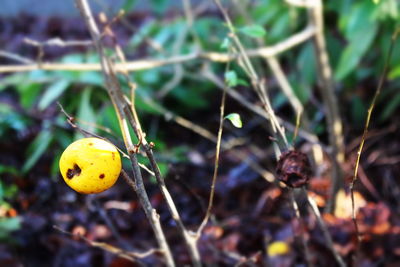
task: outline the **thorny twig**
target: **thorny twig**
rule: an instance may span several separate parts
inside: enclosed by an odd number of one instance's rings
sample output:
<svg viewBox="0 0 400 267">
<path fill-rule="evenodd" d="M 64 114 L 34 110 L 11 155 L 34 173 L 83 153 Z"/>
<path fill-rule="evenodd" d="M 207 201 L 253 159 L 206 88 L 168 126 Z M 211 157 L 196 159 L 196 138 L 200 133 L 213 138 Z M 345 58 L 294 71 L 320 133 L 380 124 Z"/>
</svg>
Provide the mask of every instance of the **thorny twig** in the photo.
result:
<svg viewBox="0 0 400 267">
<path fill-rule="evenodd" d="M 142 146 L 148 158 L 155 177 L 156 177 L 157 183 L 167 204 L 169 210 L 173 219 L 176 223 L 181 234 L 184 240 L 192 260 L 194 266 L 201 266 L 200 254 L 197 247 L 195 236 L 185 227 L 171 195 L 168 190 L 160 171 L 152 150 L 154 145 L 152 143 L 148 143 L 145 137 L 145 134 L 142 130 L 135 106 L 135 93 L 136 85 L 130 77 L 127 71 L 122 71 L 131 89 L 131 102 L 124 97 L 124 101 L 128 104 L 124 108 L 125 115 L 127 116 L 128 121 L 133 128 L 135 133 L 139 140 L 139 144 L 134 146 L 139 150 L 139 146 Z M 117 43 L 115 39 L 115 49 L 121 62 L 125 62 L 125 57 L 121 47 Z M 115 37 L 113 31 L 107 25 L 107 31 L 114 39 Z M 104 22 L 106 22 L 106 18 L 104 18 Z"/>
<path fill-rule="evenodd" d="M 374 95 L 368 110 L 365 124 L 359 147 L 357 153 L 357 157 L 355 165 L 353 177 L 349 187 L 350 188 L 352 211 L 352 219 L 354 224 L 357 237 L 357 250 L 358 252 L 361 241 L 361 237 L 358 226 L 356 218 L 356 214 L 354 192 L 354 187 L 356 180 L 357 182 L 358 171 L 360 163 L 361 155 L 367 135 L 372 113 L 374 109 L 377 100 L 382 90 L 384 82 L 388 73 L 389 65 L 397 38 L 400 33 L 400 27 L 398 27 L 393 34 L 391 38 L 391 41 L 388 53 L 384 64 L 384 68 Z M 356 258 L 353 260 L 356 261 Z"/>
<path fill-rule="evenodd" d="M 253 104 L 249 101 L 244 98 L 236 91 L 230 88 L 225 89 L 224 82 L 216 75 L 210 71 L 209 67 L 206 67 L 201 73 L 202 76 L 208 80 L 214 83 L 218 88 L 222 90 L 226 90 L 228 95 L 234 99 L 240 104 L 249 110 L 263 118 L 268 120 L 268 115 L 265 110 L 260 107 Z M 303 138 L 312 144 L 317 144 L 322 147 L 326 151 L 328 151 L 327 147 L 320 143 L 318 138 L 316 135 L 306 131 L 302 129 L 299 129 L 298 134 Z M 277 116 L 278 121 L 286 128 L 294 132 L 296 127 L 296 126 L 290 123 L 283 120 Z"/>
<path fill-rule="evenodd" d="M 272 129 L 276 136 L 277 132 L 283 140 L 286 148 L 290 147 L 289 146 L 284 135 L 283 129 L 280 125 L 278 120 L 273 111 L 269 103 L 268 96 L 266 95 L 265 88 L 261 82 L 257 83 L 258 79 L 257 75 L 254 70 L 249 60 L 246 55 L 243 47 L 234 32 L 234 28 L 232 24 L 226 11 L 222 6 L 220 0 L 214 0 L 221 11 L 227 23 L 231 33 L 231 37 L 234 41 L 238 47 L 244 59 L 242 64 L 246 66 L 247 64 L 247 71 L 252 80 L 252 84 L 254 88 L 258 90 L 259 98 L 264 102 L 266 111 L 268 114 L 271 124 Z M 329 233 L 321 217 L 318 209 L 312 199 L 308 198 L 308 202 L 317 218 L 317 219 L 327 241 L 329 246 L 337 261 L 340 266 L 345 266 L 343 260 L 333 246 L 333 242 Z M 327 56 L 324 45 L 325 45 L 324 40 L 322 34 L 322 26 L 316 22 L 314 25 L 315 27 L 319 27 L 320 32 L 316 32 L 315 35 L 321 34 L 317 37 L 316 37 L 319 47 L 322 51 L 320 53 L 322 60 L 322 67 L 324 67 L 324 75 L 330 70 L 329 65 L 327 62 Z M 276 151 L 276 155 L 280 153 L 279 149 Z M 305 195 L 307 195 L 307 193 L 304 188 Z M 324 76 L 325 80 L 329 77 Z M 315 12 L 321 12 L 323 11 L 319 10 Z M 324 81 L 328 83 L 330 81 L 326 80 Z M 323 16 L 319 13 L 316 14 Z M 317 7 L 321 8 L 320 6 Z M 336 138 L 336 132 L 335 135 Z"/>
<path fill-rule="evenodd" d="M 239 51 L 239 63 L 242 67 L 251 80 L 252 86 L 259 97 L 268 116 L 273 137 L 277 140 L 283 143 L 284 148 L 288 148 L 288 142 L 283 129 L 278 121 L 267 95 L 265 82 L 259 79 L 258 75 L 255 70 L 251 62 L 247 53 L 235 32 L 235 29 L 227 12 L 224 8 L 219 0 L 214 0 L 214 1 L 222 14 L 230 32 L 229 36 L 233 41 L 235 45 Z M 278 153 L 280 153 L 280 148 L 276 146 Z"/>
<path fill-rule="evenodd" d="M 126 117 L 126 110 L 127 104 L 124 100 L 123 94 L 122 92 L 110 59 L 105 55 L 101 40 L 101 35 L 98 29 L 89 6 L 86 0 L 76 0 L 77 5 L 86 23 L 95 45 L 96 49 L 100 56 L 102 69 L 106 83 L 106 87 L 112 101 L 118 117 L 126 148 L 127 148 L 133 169 L 136 186 L 136 192 L 143 209 L 156 237 L 159 246 L 163 253 L 167 266 L 175 266 L 175 265 L 171 252 L 160 224 L 159 216 L 156 211 L 152 206 L 145 189 L 136 154 L 133 153 L 134 146 L 132 142 L 128 128 Z"/>
<path fill-rule="evenodd" d="M 281 89 L 283 93 L 287 98 L 289 102 L 293 109 L 296 116 L 295 126 L 293 131 L 292 146 L 293 146 L 298 135 L 300 128 L 300 123 L 308 132 L 310 128 L 309 126 L 310 122 L 306 114 L 304 114 L 304 107 L 296 95 L 295 96 L 294 90 L 285 74 L 279 61 L 276 55 L 272 55 L 264 58 L 276 79 L 278 84 Z M 253 20 L 246 10 L 249 10 L 243 6 L 243 1 L 235 0 L 234 3 L 237 10 L 245 19 L 249 24 L 254 24 Z M 312 157 L 313 161 L 317 161 L 318 158 L 317 155 L 322 154 L 322 147 L 316 144 L 312 144 Z M 261 47 L 264 45 L 262 38 L 256 38 L 255 40 L 258 46 Z"/>
<path fill-rule="evenodd" d="M 58 101 L 57 103 L 61 112 L 67 117 L 67 121 L 69 125 L 73 128 L 78 130 L 83 136 L 88 137 L 94 137 L 98 138 L 106 140 L 105 139 L 105 138 L 85 130 L 77 125 L 76 122 L 76 118 L 67 113 L 63 107 Z"/>
<path fill-rule="evenodd" d="M 307 197 L 307 201 L 312 211 L 315 215 L 319 226 L 322 231 L 322 232 L 327 243 L 327 246 L 331 251 L 336 261 L 340 267 L 346 267 L 346 265 L 343 259 L 340 255 L 338 251 L 335 249 L 333 241 L 328 229 L 321 215 L 317 205 L 315 201 L 312 197 L 308 195 L 306 189 L 302 188 L 302 190 L 303 194 Z"/>
<path fill-rule="evenodd" d="M 293 140 L 295 140 L 297 135 L 301 117 L 303 113 L 304 109 L 303 105 L 301 103 L 298 98 L 294 93 L 294 91 L 282 69 L 281 65 L 278 60 L 276 56 L 272 55 L 264 58 L 267 63 L 275 77 L 282 91 L 287 98 L 294 111 L 296 115 L 296 128 L 295 128 Z M 239 0 L 235 0 L 234 3 L 236 8 L 245 19 L 249 23 L 254 23 L 252 19 L 247 12 L 245 12 L 246 8 L 240 4 L 244 3 Z M 262 39 L 256 38 L 256 42 L 259 47 L 264 46 Z"/>
</svg>

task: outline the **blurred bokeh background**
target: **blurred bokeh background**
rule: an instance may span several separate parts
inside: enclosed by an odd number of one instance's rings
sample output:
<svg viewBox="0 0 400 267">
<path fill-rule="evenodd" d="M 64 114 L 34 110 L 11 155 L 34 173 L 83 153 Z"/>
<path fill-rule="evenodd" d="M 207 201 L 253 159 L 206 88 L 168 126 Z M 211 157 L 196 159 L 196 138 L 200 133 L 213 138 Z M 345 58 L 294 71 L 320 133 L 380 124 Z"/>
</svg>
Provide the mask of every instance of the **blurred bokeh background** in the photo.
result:
<svg viewBox="0 0 400 267">
<path fill-rule="evenodd" d="M 92 45 L 61 46 L 42 43 L 57 37 L 64 41 L 90 41 L 90 36 L 73 1 L 2 0 L 0 15 L 0 266 L 136 266 L 135 264 L 55 230 L 54 225 L 74 234 L 82 234 L 89 240 L 106 242 L 124 249 L 145 250 L 156 246 L 153 235 L 133 191 L 121 181 L 108 191 L 97 195 L 83 196 L 73 191 L 63 182 L 58 169 L 58 160 L 63 150 L 74 140 L 84 136 L 69 125 L 57 102 L 73 117 L 81 128 L 109 139 L 122 148 L 121 133 L 113 107 L 109 100 L 101 73 L 97 71 L 57 70 L 6 71 L 8 67 L 50 62 L 83 64 L 100 62 Z M 266 120 L 228 94 L 225 113 L 239 113 L 244 125 L 240 129 L 225 121 L 223 139 L 227 146 L 222 150 L 214 210 L 215 217 L 198 243 L 205 264 L 219 266 L 233 266 L 244 259 L 258 266 L 266 262 L 275 266 L 305 265 L 305 259 L 298 233 L 299 227 L 286 191 L 272 182 L 276 160 Z M 136 106 L 148 140 L 154 142 L 156 156 L 162 173 L 188 228 L 196 228 L 204 215 L 214 165 L 215 142 L 219 121 L 219 108 L 226 65 L 197 58 L 183 63 L 130 72 L 130 76 L 137 84 Z M 399 25 L 399 2 L 395 0 L 365 1 L 323 1 L 325 36 L 340 114 L 343 121 L 346 159 L 342 167 L 346 189 L 352 176 L 358 146 L 364 127 L 367 111 L 381 76 L 393 32 Z M 400 188 L 399 184 L 400 170 L 399 112 L 400 108 L 400 48 L 397 40 L 384 86 L 376 105 L 360 167 L 356 198 L 360 205 L 359 214 L 360 228 L 366 237 L 360 251 L 359 266 L 396 266 L 400 261 Z M 123 0 L 113 1 L 91 0 L 94 13 L 104 12 L 110 20 L 122 9 L 126 12 L 111 24 L 116 37 L 105 40 L 110 55 L 115 41 L 123 48 L 128 61 L 143 59 L 166 59 L 203 51 L 226 52 L 224 41 L 229 31 L 214 1 Z M 331 159 L 329 155 L 329 134 L 325 118 L 326 110 L 320 94 L 315 49 L 310 39 L 276 56 L 284 73 L 303 109 L 310 125 L 296 140 L 292 140 L 296 117 L 274 74 L 262 58 L 253 57 L 252 62 L 261 78 L 266 81 L 273 109 L 285 123 L 288 139 L 298 149 L 308 154 L 312 151 L 311 140 L 321 148 L 318 166 L 314 166 L 309 189 L 322 211 L 329 197 Z M 275 45 L 308 26 L 308 11 L 279 0 L 257 1 L 223 1 L 246 49 Z M 350 217 L 351 205 L 343 190 L 335 200 L 338 208 L 333 214 L 325 213 L 324 217 L 339 253 L 349 262 L 355 253 L 354 230 Z M 145 173 L 146 183 L 152 203 L 158 210 L 176 259 L 180 266 L 190 263 L 187 253 L 153 178 Z M 305 206 L 300 208 L 304 219 L 304 236 L 308 241 L 316 266 L 336 266 L 313 217 Z M 255 106 L 262 106 L 245 73 L 237 63 L 232 63 L 233 89 L 240 97 Z M 160 265 L 159 257 L 151 256 L 141 261 L 148 266 Z M 193 131 L 195 125 L 215 136 L 207 138 Z M 191 25 L 184 7 L 183 3 L 190 3 Z M 125 93 L 130 94 L 126 80 L 120 77 Z M 285 248 L 276 252 L 272 249 L 275 241 Z M 147 158 L 139 154 L 140 162 L 148 166 Z M 129 160 L 124 159 L 124 169 L 130 170 Z"/>
</svg>

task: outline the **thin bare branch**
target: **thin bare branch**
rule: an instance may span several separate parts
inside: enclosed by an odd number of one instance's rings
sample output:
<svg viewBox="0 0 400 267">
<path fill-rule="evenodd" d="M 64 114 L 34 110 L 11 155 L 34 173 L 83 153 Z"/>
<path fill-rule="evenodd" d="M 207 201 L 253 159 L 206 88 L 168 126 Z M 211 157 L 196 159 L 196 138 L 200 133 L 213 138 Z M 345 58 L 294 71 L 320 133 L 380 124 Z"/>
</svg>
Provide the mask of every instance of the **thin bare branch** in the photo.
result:
<svg viewBox="0 0 400 267">
<path fill-rule="evenodd" d="M 307 241 L 304 234 L 305 231 L 304 230 L 303 222 L 301 218 L 300 211 L 298 205 L 296 201 L 295 194 L 295 190 L 297 189 L 289 189 L 290 199 L 291 197 L 291 203 L 296 216 L 296 218 L 298 222 L 301 229 L 300 238 L 303 246 L 305 257 L 307 264 L 307 266 L 312 267 L 314 266 L 313 262 L 311 260 L 311 256 L 307 242 Z"/>
<path fill-rule="evenodd" d="M 124 100 L 123 94 L 118 81 L 110 59 L 105 55 L 101 40 L 101 35 L 95 22 L 90 8 L 86 0 L 76 0 L 77 5 L 85 21 L 91 35 L 97 51 L 99 53 L 101 61 L 101 67 L 106 83 L 106 87 L 115 108 L 120 125 L 126 147 L 132 164 L 136 188 L 136 192 L 143 209 L 156 237 L 159 246 L 163 253 L 167 266 L 175 266 L 175 264 L 171 252 L 160 224 L 159 216 L 156 211 L 152 206 L 145 189 L 142 177 L 135 152 L 134 146 L 131 139 L 127 123 L 125 109 L 126 107 L 130 108 Z"/>
<path fill-rule="evenodd" d="M 139 144 L 136 146 L 138 150 L 141 144 L 144 149 L 150 163 L 150 165 L 153 171 L 153 175 L 156 177 L 157 183 L 167 204 L 169 210 L 173 219 L 176 223 L 181 234 L 184 240 L 192 260 L 194 266 L 199 267 L 201 266 L 201 261 L 199 252 L 193 235 L 185 227 L 173 200 L 172 197 L 167 188 L 156 161 L 152 149 L 152 145 L 147 142 L 145 133 L 143 133 L 139 119 L 136 111 L 135 102 L 135 95 L 136 85 L 126 70 L 122 72 L 131 88 L 131 103 L 125 96 L 124 99 L 126 105 L 123 110 L 139 141 Z M 121 48 L 115 40 L 115 50 L 121 62 L 125 62 L 125 56 Z M 106 31 L 115 38 L 111 28 L 107 28 Z M 103 21 L 108 21 L 105 17 Z"/>
<path fill-rule="evenodd" d="M 220 110 L 220 119 L 218 132 L 215 156 L 214 169 L 211 186 L 208 204 L 206 214 L 200 226 L 197 231 L 197 237 L 199 238 L 211 215 L 211 211 L 213 206 L 215 190 L 215 186 L 218 173 L 221 144 L 222 135 L 223 129 L 224 115 L 225 105 L 226 95 L 226 91 L 223 91 L 222 100 L 221 99 Z"/>
<path fill-rule="evenodd" d="M 30 59 L 14 53 L 9 52 L 2 50 L 0 50 L 0 57 L 11 59 L 20 63 L 27 64 L 33 64 L 34 62 L 34 61 Z"/>
<path fill-rule="evenodd" d="M 327 243 L 327 246 L 331 251 L 336 261 L 340 267 L 346 267 L 346 265 L 343 259 L 337 251 L 334 246 L 334 244 L 332 238 L 326 225 L 322 218 L 319 210 L 317 205 L 315 201 L 312 197 L 308 195 L 307 191 L 303 188 L 302 189 L 303 193 L 307 198 L 308 203 L 311 208 L 312 211 L 316 217 L 319 226 L 322 231 L 322 232 Z"/>
<path fill-rule="evenodd" d="M 334 90 L 334 85 L 332 77 L 332 72 L 329 61 L 324 35 L 323 8 L 323 4 L 321 0 L 306 1 L 313 4 L 311 8 L 309 8 L 309 24 L 316 28 L 316 33 L 314 37 L 315 53 L 317 61 L 319 73 L 320 86 L 318 86 L 326 109 L 326 122 L 328 130 L 329 139 L 329 143 L 331 147 L 331 156 L 333 165 L 331 169 L 332 173 L 332 185 L 330 194 L 330 198 L 327 204 L 327 211 L 332 212 L 334 208 L 334 200 L 338 191 L 344 184 L 341 164 L 344 162 L 344 144 L 342 120 L 341 119 L 337 99 Z"/>
<path fill-rule="evenodd" d="M 282 69 L 281 65 L 278 60 L 276 56 L 269 56 L 265 57 L 266 61 L 275 77 L 282 91 L 287 98 L 293 109 L 296 115 L 296 127 L 294 133 L 294 141 L 298 133 L 298 129 L 300 124 L 300 120 L 304 110 L 303 106 L 295 94 L 293 89 L 288 80 Z M 234 3 L 237 10 L 242 16 L 246 19 L 247 23 L 255 24 L 253 20 L 246 11 L 246 9 L 241 5 L 243 2 L 239 0 L 235 0 Z M 261 38 L 258 38 L 255 40 L 258 46 L 263 46 L 264 44 Z"/>
<path fill-rule="evenodd" d="M 96 247 L 108 252 L 136 263 L 138 263 L 142 266 L 144 266 L 140 261 L 139 263 L 138 259 L 142 259 L 152 255 L 156 253 L 162 252 L 156 249 L 149 249 L 148 251 L 142 252 L 135 252 L 123 250 L 103 242 L 100 242 L 92 241 L 88 239 L 81 235 L 72 233 L 63 229 L 56 225 L 53 225 L 53 228 L 58 231 L 62 233 L 73 237 L 79 240 L 82 240 L 91 246 Z"/>
<path fill-rule="evenodd" d="M 293 6 L 307 8 L 312 8 L 314 5 L 314 1 L 312 0 L 285 0 L 285 2 Z"/>
<path fill-rule="evenodd" d="M 24 38 L 23 41 L 25 43 L 36 47 L 53 46 L 63 47 L 80 46 L 91 46 L 93 45 L 93 41 L 89 40 L 70 40 L 66 41 L 59 38 L 53 38 L 42 42 L 28 38 Z"/>
<path fill-rule="evenodd" d="M 268 119 L 270 124 L 271 132 L 273 136 L 278 142 L 282 142 L 284 147 L 288 149 L 289 145 L 283 128 L 278 121 L 269 99 L 267 95 L 267 90 L 266 86 L 265 81 L 259 79 L 259 77 L 253 66 L 245 49 L 237 35 L 235 29 L 229 16 L 227 12 L 224 8 L 219 0 L 214 0 L 214 1 L 222 14 L 230 32 L 229 35 L 233 41 L 236 47 L 239 51 L 239 64 L 243 69 L 250 79 L 253 88 L 257 94 L 263 105 L 263 107 L 268 115 Z M 280 152 L 280 147 L 276 146 L 279 154 Z"/>
<path fill-rule="evenodd" d="M 359 147 L 357 153 L 357 157 L 354 170 L 353 178 L 350 184 L 351 201 L 352 209 L 352 218 L 355 228 L 357 236 L 357 250 L 359 250 L 359 246 L 362 241 L 357 222 L 356 218 L 356 214 L 354 192 L 354 186 L 357 180 L 358 175 L 358 171 L 360 164 L 361 155 L 363 150 L 364 144 L 367 137 L 368 130 L 372 114 L 377 100 L 382 90 L 384 82 L 387 76 L 389 65 L 392 55 L 394 48 L 395 42 L 398 37 L 400 33 L 400 26 L 395 31 L 392 36 L 388 54 L 386 58 L 384 68 L 374 95 L 368 110 L 365 124 Z"/>
<path fill-rule="evenodd" d="M 115 71 L 132 71 L 150 69 L 161 67 L 167 65 L 184 63 L 190 61 L 201 59 L 210 61 L 223 63 L 229 61 L 237 59 L 239 55 L 237 54 L 229 55 L 225 53 L 215 52 L 197 52 L 185 55 L 180 55 L 164 59 L 145 59 L 130 61 L 123 63 L 115 63 Z M 46 70 L 79 71 L 101 71 L 101 64 L 95 63 L 57 63 L 43 62 L 40 64 L 14 65 L 6 65 L 0 66 L 0 73 L 21 72 L 31 71 L 39 69 Z M 278 44 L 272 46 L 246 50 L 246 54 L 250 57 L 264 57 L 275 56 L 296 46 L 310 39 L 315 34 L 315 28 L 311 27 L 307 27 L 302 31 L 289 37 Z"/>
<path fill-rule="evenodd" d="M 218 89 L 222 90 L 226 90 L 227 94 L 234 99 L 240 104 L 255 114 L 256 114 L 267 120 L 268 120 L 268 115 L 265 110 L 258 106 L 253 104 L 244 98 L 236 91 L 230 88 L 224 89 L 224 84 L 222 80 L 218 76 L 211 72 L 209 67 L 205 67 L 201 73 L 202 76 L 212 82 L 216 85 Z M 327 147 L 322 144 L 319 140 L 317 136 L 312 133 L 302 129 L 299 129 L 298 134 L 303 138 L 312 144 L 317 144 L 322 147 L 326 151 L 328 151 Z M 278 120 L 285 128 L 294 132 L 296 128 L 296 126 L 288 122 L 281 119 L 281 118 L 277 117 Z"/>
</svg>

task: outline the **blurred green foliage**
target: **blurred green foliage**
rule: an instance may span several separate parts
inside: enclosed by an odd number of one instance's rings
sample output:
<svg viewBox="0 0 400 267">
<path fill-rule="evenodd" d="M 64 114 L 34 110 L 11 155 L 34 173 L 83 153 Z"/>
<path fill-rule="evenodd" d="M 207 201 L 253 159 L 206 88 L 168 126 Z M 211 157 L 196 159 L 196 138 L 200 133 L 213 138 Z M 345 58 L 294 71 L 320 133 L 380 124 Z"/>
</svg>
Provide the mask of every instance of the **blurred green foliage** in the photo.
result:
<svg viewBox="0 0 400 267">
<path fill-rule="evenodd" d="M 0 139 L 25 130 L 33 124 L 33 113 L 42 116 L 41 129 L 25 150 L 26 161 L 18 172 L 24 174 L 31 170 L 45 153 L 51 151 L 54 161 L 50 168 L 52 175 L 57 175 L 59 154 L 72 140 L 81 137 L 80 133 L 71 131 L 68 127 L 64 115 L 59 112 L 54 116 L 47 116 L 59 101 L 67 112 L 76 117 L 79 124 L 87 130 L 115 140 L 119 139 L 120 131 L 114 110 L 103 87 L 103 79 L 100 72 L 54 71 L 38 71 L 27 73 L 19 73 L 7 75 L 0 82 L 0 93 L 9 90 L 15 91 L 20 105 L 23 111 L 6 104 L 0 104 Z M 378 3 L 371 1 L 325 1 L 325 34 L 340 101 L 349 105 L 341 105 L 343 113 L 352 115 L 345 118 L 358 127 L 362 127 L 371 93 L 376 86 L 389 45 L 391 35 L 399 20 L 399 3 L 395 0 L 383 0 Z M 184 40 L 177 51 L 175 43 L 187 26 L 184 16 L 166 16 L 169 0 L 153 0 L 149 2 L 157 18 L 144 20 L 124 48 L 129 55 L 136 55 L 135 51 L 144 46 L 145 57 L 156 58 L 164 58 L 177 54 L 188 54 L 196 51 L 200 48 L 205 51 L 219 51 L 226 49 L 229 44 L 226 38 L 228 30 L 218 13 L 210 12 L 194 20 L 193 29 Z M 174 66 L 168 66 L 137 72 L 130 75 L 138 84 L 136 104 L 142 122 L 149 128 L 151 119 L 164 113 L 157 105 L 164 106 L 176 113 L 189 117 L 210 108 L 210 96 L 216 93 L 214 85 L 200 79 L 197 74 L 201 67 L 201 60 L 185 63 L 183 78 L 162 101 L 157 99 L 157 92 L 174 76 Z M 255 47 L 254 38 L 259 38 L 267 45 L 274 44 L 303 29 L 307 24 L 307 10 L 290 6 L 279 0 L 266 1 L 238 1 L 244 8 L 251 2 L 253 6 L 244 10 L 254 23 L 248 24 L 243 14 L 231 7 L 233 22 L 247 48 Z M 296 94 L 304 105 L 310 103 L 317 80 L 314 50 L 312 43 L 307 42 L 284 54 L 279 57 Z M 392 82 L 380 99 L 381 109 L 378 116 L 381 123 L 385 122 L 399 109 L 400 99 L 398 92 L 400 72 L 400 49 L 396 49 L 391 63 L 389 77 Z M 148 136 L 155 142 L 159 158 L 182 159 L 181 150 L 167 149 L 161 128 L 159 134 Z M 238 66 L 233 66 L 224 76 L 230 86 L 248 87 L 245 76 Z M 69 54 L 58 61 L 75 63 L 98 62 L 98 56 L 92 52 L 78 54 Z M 272 102 L 275 108 L 280 108 L 288 102 L 278 90 Z M 134 11 L 137 1 L 127 0 L 124 6 L 127 12 Z M 220 64 L 213 64 L 212 68 L 221 77 L 225 67 Z M 319 110 L 309 110 L 311 116 L 317 122 L 321 121 Z M 167 174 L 168 161 L 161 161 L 162 173 Z M 157 50 L 145 42 L 149 38 L 162 49 Z M 323 125 L 316 123 L 314 130 L 316 134 L 324 130 Z M 128 87 L 121 76 L 125 92 L 129 95 Z M 262 62 L 255 59 L 256 66 L 262 66 Z M 262 69 L 258 69 L 261 75 L 265 75 Z"/>
<path fill-rule="evenodd" d="M 13 198 L 17 192 L 17 186 L 13 184 L 8 186 L 6 185 L 0 180 L 0 241 L 8 241 L 11 233 L 14 231 L 20 229 L 21 221 L 19 217 L 5 217 L 4 214 L 12 208 L 8 200 Z M 11 173 L 15 174 L 18 172 L 15 168 L 7 166 L 0 165 L 0 176 L 5 173 Z"/>
</svg>

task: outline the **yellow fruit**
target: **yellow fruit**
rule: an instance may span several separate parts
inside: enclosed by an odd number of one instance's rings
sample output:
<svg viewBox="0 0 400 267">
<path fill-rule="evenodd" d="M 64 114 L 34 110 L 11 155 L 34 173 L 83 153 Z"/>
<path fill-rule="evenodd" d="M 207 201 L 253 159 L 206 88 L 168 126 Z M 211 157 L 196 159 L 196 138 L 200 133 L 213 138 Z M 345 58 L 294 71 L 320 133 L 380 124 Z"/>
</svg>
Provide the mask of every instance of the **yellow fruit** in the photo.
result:
<svg viewBox="0 0 400 267">
<path fill-rule="evenodd" d="M 121 171 L 121 158 L 115 146 L 99 138 L 84 138 L 74 142 L 67 147 L 61 156 L 59 163 L 60 171 L 65 181 L 71 188 L 80 193 L 86 194 L 99 193 L 109 189 L 117 180 Z"/>
<path fill-rule="evenodd" d="M 276 241 L 272 243 L 267 247 L 267 254 L 271 257 L 273 257 L 287 254 L 290 250 L 290 248 L 287 243 L 286 243 L 282 241 Z"/>
</svg>

